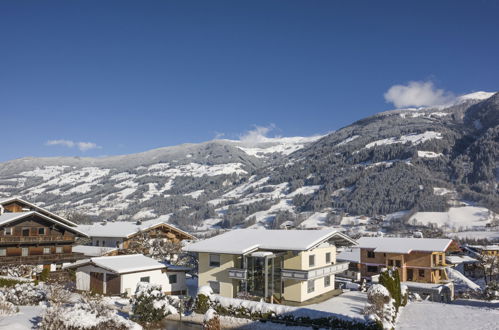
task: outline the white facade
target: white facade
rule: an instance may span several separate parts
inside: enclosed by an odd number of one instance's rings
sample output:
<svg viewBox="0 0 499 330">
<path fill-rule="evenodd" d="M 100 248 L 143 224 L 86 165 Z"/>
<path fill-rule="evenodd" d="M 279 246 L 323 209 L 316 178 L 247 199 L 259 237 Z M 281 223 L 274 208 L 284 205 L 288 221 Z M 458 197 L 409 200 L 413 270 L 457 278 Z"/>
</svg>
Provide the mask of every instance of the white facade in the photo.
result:
<svg viewBox="0 0 499 330">
<path fill-rule="evenodd" d="M 149 277 L 149 283 L 161 285 L 163 292 L 170 293 L 175 293 L 187 290 L 184 272 L 165 271 L 165 269 L 157 269 L 153 270 L 149 270 L 120 274 L 120 293 L 123 294 L 125 293 L 129 296 L 134 295 L 137 284 L 144 278 Z M 104 277 L 103 286 L 104 294 L 106 294 L 106 278 L 107 274 L 117 275 L 115 273 L 100 267 L 92 265 L 85 265 L 76 269 L 76 286 L 77 290 L 88 291 L 90 290 L 90 272 L 104 273 Z M 176 283 L 170 283 L 170 275 L 176 275 Z"/>
</svg>

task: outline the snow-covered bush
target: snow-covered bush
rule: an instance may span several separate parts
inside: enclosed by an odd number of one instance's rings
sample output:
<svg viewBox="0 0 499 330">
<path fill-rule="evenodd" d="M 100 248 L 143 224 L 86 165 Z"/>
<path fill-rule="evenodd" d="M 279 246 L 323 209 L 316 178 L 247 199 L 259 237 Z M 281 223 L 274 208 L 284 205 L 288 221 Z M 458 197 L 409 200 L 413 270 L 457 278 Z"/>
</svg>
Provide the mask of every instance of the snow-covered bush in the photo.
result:
<svg viewBox="0 0 499 330">
<path fill-rule="evenodd" d="M 210 307 L 204 315 L 203 324 L 203 330 L 219 330 L 221 329 L 220 322 L 218 315 L 214 309 Z"/>
<path fill-rule="evenodd" d="M 92 299 L 79 302 L 72 305 L 56 305 L 46 308 L 41 321 L 38 325 L 41 330 L 63 329 L 66 330 L 105 330 L 109 329 L 124 330 L 141 330 L 141 326 L 120 316 L 116 311 L 105 304 L 101 300 Z"/>
<path fill-rule="evenodd" d="M 391 296 L 390 293 L 386 287 L 380 284 L 373 284 L 369 289 L 367 293 L 368 303 L 369 303 L 365 310 L 365 314 L 367 315 L 369 319 L 378 323 L 381 323 L 385 329 L 389 329 L 393 328 L 393 324 L 395 320 L 396 316 L 396 309 L 394 304 L 394 300 Z"/>
<path fill-rule="evenodd" d="M 71 300 L 72 292 L 66 289 L 63 285 L 53 283 L 55 284 L 47 285 L 44 288 L 46 294 L 47 300 L 54 304 L 63 304 L 68 302 Z"/>
<path fill-rule="evenodd" d="M 204 314 L 207 312 L 210 307 L 210 297 L 212 296 L 213 292 L 210 286 L 205 285 L 199 288 L 195 305 L 195 307 L 194 311 L 199 314 Z"/>
<path fill-rule="evenodd" d="M 11 303 L 6 300 L 4 295 L 2 294 L 0 294 L 0 316 L 5 316 L 15 314 L 18 312 L 18 307 Z"/>
<path fill-rule="evenodd" d="M 154 323 L 160 321 L 170 314 L 178 314 L 177 309 L 171 305 L 169 299 L 162 291 L 160 285 L 145 283 L 140 282 L 137 286 L 134 298 L 132 300 L 132 306 L 133 318 L 139 322 L 147 324 L 148 323 Z"/>
<path fill-rule="evenodd" d="M 46 294 L 42 289 L 40 285 L 35 285 L 31 283 L 24 283 L 22 284 L 17 284 L 13 287 L 7 288 L 2 288 L 1 292 L 2 292 L 5 297 L 5 300 L 10 302 L 16 305 L 35 305 L 42 301 L 46 300 Z"/>
<path fill-rule="evenodd" d="M 394 300 L 394 305 L 397 311 L 400 306 L 404 306 L 404 301 L 407 302 L 407 297 L 403 297 L 402 293 L 400 280 L 399 273 L 394 267 L 389 269 L 384 269 L 380 274 L 379 279 L 379 283 L 385 287 L 389 291 L 390 295 Z"/>
<path fill-rule="evenodd" d="M 499 298 L 499 283 L 494 281 L 490 281 L 485 288 L 483 293 L 486 300 L 498 300 Z"/>
</svg>

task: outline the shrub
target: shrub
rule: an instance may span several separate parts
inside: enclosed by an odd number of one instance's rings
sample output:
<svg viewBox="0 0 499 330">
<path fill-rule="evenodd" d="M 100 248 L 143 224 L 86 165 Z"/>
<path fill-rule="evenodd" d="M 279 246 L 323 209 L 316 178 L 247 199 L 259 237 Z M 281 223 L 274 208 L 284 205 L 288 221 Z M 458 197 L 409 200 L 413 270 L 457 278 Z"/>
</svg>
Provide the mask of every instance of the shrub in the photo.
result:
<svg viewBox="0 0 499 330">
<path fill-rule="evenodd" d="M 139 283 L 136 289 L 135 296 L 132 300 L 132 306 L 133 318 L 139 322 L 147 324 L 150 323 L 155 323 L 160 321 L 170 314 L 176 314 L 177 310 L 172 306 L 171 306 L 167 297 L 161 290 L 161 286 L 160 285 L 145 283 Z"/>
<path fill-rule="evenodd" d="M 403 306 L 402 301 L 402 296 L 400 280 L 399 273 L 396 269 L 389 269 L 384 271 L 380 274 L 379 283 L 385 287 L 389 292 L 391 296 L 394 300 L 394 304 L 397 311 L 400 306 Z"/>
<path fill-rule="evenodd" d="M 204 314 L 203 325 L 203 330 L 220 330 L 221 328 L 220 324 L 220 320 L 217 313 L 216 313 L 214 309 L 210 308 L 209 308 L 207 312 Z"/>
<path fill-rule="evenodd" d="M 26 282 L 24 282 L 13 279 L 0 278 L 0 287 L 13 287 L 17 284 L 21 284 Z"/>
<path fill-rule="evenodd" d="M 6 301 L 4 296 L 2 295 L 0 298 L 0 316 L 4 316 L 11 315 L 18 313 L 19 310 L 17 306 L 16 306 L 10 302 Z"/>
<path fill-rule="evenodd" d="M 42 272 L 39 275 L 39 280 L 43 282 L 46 282 L 48 280 L 50 272 L 50 269 L 48 268 L 43 268 Z"/>
<path fill-rule="evenodd" d="M 365 314 L 372 320 L 379 324 L 382 324 L 384 329 L 385 328 L 391 329 L 395 320 L 397 312 L 394 304 L 394 300 L 391 296 L 390 293 L 386 287 L 380 284 L 373 284 L 369 289 L 367 293 L 368 303 L 369 303 L 365 310 Z"/>
<path fill-rule="evenodd" d="M 35 285 L 31 283 L 23 283 L 21 284 L 17 284 L 13 287 L 7 288 L 3 288 L 2 292 L 6 300 L 16 305 L 35 305 L 42 301 L 46 300 L 46 295 L 44 291 L 40 287 Z"/>
<path fill-rule="evenodd" d="M 54 283 L 50 285 L 46 285 L 44 289 L 45 289 L 47 300 L 54 304 L 62 304 L 70 302 L 71 296 L 72 296 L 72 292 L 66 289 L 63 285 Z"/>
<path fill-rule="evenodd" d="M 208 286 L 203 286 L 198 289 L 198 293 L 197 298 L 195 304 L 194 311 L 199 314 L 205 314 L 208 310 L 210 307 L 210 298 L 213 293 L 212 289 Z"/>
<path fill-rule="evenodd" d="M 116 311 L 101 301 L 97 300 L 86 300 L 72 305 L 55 305 L 47 308 L 43 314 L 41 322 L 39 324 L 39 329 L 44 330 L 60 329 L 69 330 L 97 330 L 112 329 L 120 330 L 141 329 L 139 325 L 118 315 Z"/>
</svg>

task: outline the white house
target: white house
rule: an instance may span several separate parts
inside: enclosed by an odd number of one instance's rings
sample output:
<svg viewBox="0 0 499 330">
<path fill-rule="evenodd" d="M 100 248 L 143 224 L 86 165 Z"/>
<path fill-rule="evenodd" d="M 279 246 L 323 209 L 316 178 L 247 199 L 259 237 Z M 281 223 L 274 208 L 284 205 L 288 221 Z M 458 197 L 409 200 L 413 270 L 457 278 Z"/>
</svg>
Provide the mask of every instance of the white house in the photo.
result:
<svg viewBox="0 0 499 330">
<path fill-rule="evenodd" d="M 66 268 L 76 269 L 76 286 L 77 290 L 90 291 L 97 293 L 111 295 L 118 295 L 125 294 L 128 296 L 134 295 L 136 287 L 139 282 L 146 282 L 161 285 L 163 292 L 177 295 L 186 294 L 186 278 L 185 274 L 188 268 L 176 266 L 166 265 L 141 254 L 134 254 L 132 255 L 108 256 L 96 257 L 79 261 L 65 267 Z"/>
</svg>

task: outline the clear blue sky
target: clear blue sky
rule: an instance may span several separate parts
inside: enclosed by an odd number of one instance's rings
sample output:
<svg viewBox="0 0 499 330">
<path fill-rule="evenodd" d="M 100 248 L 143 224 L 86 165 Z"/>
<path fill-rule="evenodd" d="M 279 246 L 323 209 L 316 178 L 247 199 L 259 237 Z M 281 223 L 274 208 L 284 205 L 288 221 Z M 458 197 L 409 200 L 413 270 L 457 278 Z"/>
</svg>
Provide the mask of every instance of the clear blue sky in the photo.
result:
<svg viewBox="0 0 499 330">
<path fill-rule="evenodd" d="M 37 1 L 2 0 L 0 4 L 0 109 L 2 116 L 0 161 L 27 156 L 49 156 L 62 155 L 95 156 L 138 152 L 157 147 L 210 140 L 219 132 L 232 139 L 257 125 L 266 126 L 274 123 L 277 128 L 271 133 L 285 136 L 310 135 L 332 131 L 368 115 L 392 108 L 382 96 L 392 85 L 418 81 L 432 81 L 435 87 L 458 94 L 480 90 L 499 91 L 499 1 L 275 1 L 271 0 L 257 1 L 165 1 Z M 77 142 L 92 142 L 102 148 L 80 151 L 77 146 L 46 145 L 47 141 L 62 139 Z"/>
</svg>

